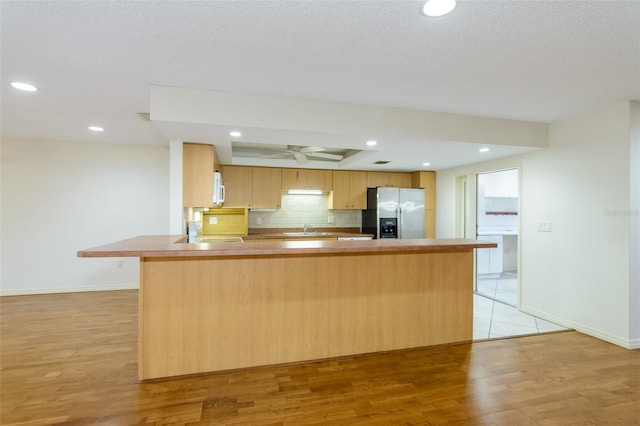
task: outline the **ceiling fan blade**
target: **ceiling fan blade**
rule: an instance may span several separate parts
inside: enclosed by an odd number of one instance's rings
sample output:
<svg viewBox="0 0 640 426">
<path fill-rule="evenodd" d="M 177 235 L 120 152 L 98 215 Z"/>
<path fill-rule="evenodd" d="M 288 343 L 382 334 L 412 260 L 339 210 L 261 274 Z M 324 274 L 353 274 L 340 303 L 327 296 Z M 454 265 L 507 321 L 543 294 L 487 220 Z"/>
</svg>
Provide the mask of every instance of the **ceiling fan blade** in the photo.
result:
<svg viewBox="0 0 640 426">
<path fill-rule="evenodd" d="M 334 160 L 338 161 L 343 159 L 343 156 L 341 155 L 326 153 L 314 152 L 310 152 L 306 154 L 312 157 L 316 157 Z"/>
<path fill-rule="evenodd" d="M 296 160 L 297 160 L 298 164 L 304 164 L 308 162 L 309 161 L 307 157 L 304 153 L 298 152 L 293 152 L 293 155 Z"/>
<path fill-rule="evenodd" d="M 307 153 L 316 152 L 325 151 L 325 148 L 321 147 L 307 146 L 309 147 L 300 147 L 299 152 Z"/>
</svg>

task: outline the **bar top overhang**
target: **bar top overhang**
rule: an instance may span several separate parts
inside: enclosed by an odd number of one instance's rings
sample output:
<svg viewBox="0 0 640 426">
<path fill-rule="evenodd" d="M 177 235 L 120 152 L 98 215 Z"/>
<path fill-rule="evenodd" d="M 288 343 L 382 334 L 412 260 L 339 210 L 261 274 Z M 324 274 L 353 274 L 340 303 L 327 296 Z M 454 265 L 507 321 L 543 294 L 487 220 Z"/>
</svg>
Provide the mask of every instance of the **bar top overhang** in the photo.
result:
<svg viewBox="0 0 640 426">
<path fill-rule="evenodd" d="M 259 241 L 242 243 L 238 242 L 186 243 L 186 237 L 178 235 L 158 235 L 154 236 L 140 236 L 80 251 L 76 254 L 81 257 L 205 257 L 279 255 L 308 254 L 320 254 L 394 252 L 463 251 L 477 248 L 491 248 L 496 247 L 496 243 L 461 238 L 443 239 L 368 240 L 344 241 Z"/>
</svg>

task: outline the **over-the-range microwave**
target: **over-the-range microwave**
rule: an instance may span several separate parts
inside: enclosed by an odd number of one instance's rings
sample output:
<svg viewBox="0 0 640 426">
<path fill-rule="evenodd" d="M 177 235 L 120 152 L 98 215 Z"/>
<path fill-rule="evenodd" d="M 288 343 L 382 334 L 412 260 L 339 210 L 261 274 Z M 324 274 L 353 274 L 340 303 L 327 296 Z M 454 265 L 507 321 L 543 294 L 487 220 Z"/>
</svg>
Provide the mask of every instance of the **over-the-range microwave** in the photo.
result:
<svg viewBox="0 0 640 426">
<path fill-rule="evenodd" d="M 225 188 L 222 181 L 222 177 L 220 172 L 213 172 L 213 193 L 212 206 L 220 206 L 223 204 L 225 197 Z"/>
</svg>

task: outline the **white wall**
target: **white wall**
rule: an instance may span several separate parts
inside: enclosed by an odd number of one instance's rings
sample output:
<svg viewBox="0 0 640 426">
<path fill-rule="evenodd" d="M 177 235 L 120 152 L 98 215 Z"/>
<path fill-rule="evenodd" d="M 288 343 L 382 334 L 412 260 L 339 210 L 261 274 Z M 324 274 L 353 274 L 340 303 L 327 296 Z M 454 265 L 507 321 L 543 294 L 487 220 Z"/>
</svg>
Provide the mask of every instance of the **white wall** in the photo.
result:
<svg viewBox="0 0 640 426">
<path fill-rule="evenodd" d="M 75 253 L 79 250 L 143 234 L 167 234 L 169 229 L 168 209 L 169 201 L 169 147 L 19 140 L 2 140 L 1 153 L 1 215 L 0 290 L 2 295 L 131 288 L 138 287 L 138 258 L 125 258 L 123 267 L 118 267 L 118 258 L 78 258 Z"/>
<path fill-rule="evenodd" d="M 635 347 L 640 347 L 640 236 L 640 102 L 631 102 L 630 157 L 629 165 L 630 169 L 630 208 L 629 212 L 630 232 L 630 246 L 629 250 L 630 268 L 630 286 L 629 309 L 631 313 L 629 320 L 631 340 L 635 342 Z"/>
<path fill-rule="evenodd" d="M 521 302 L 522 310 L 626 347 L 640 347 L 639 331 L 630 329 L 630 320 L 638 315 L 638 282 L 630 281 L 630 240 L 639 238 L 637 228 L 633 235 L 630 223 L 638 220 L 630 203 L 630 189 L 638 182 L 632 182 L 630 174 L 630 130 L 631 106 L 629 102 L 620 102 L 550 125 L 549 148 L 512 158 L 439 172 L 437 176 L 437 237 L 451 237 L 454 232 L 454 188 L 456 176 L 468 174 L 471 200 L 475 189 L 475 174 L 484 171 L 503 169 L 521 164 L 520 254 Z M 551 232 L 538 232 L 539 222 L 551 222 Z M 474 219 L 470 216 L 467 227 L 473 232 Z"/>
</svg>

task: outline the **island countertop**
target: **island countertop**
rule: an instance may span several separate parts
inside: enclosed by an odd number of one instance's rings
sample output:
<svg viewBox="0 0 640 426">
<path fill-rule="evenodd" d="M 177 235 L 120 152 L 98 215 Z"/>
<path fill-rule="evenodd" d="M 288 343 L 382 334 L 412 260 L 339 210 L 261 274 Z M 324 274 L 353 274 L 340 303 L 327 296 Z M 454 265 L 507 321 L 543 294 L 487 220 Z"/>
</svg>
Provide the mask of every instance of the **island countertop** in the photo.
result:
<svg viewBox="0 0 640 426">
<path fill-rule="evenodd" d="M 78 257 L 190 257 L 277 255 L 349 253 L 420 252 L 454 251 L 469 250 L 477 248 L 496 248 L 496 243 L 480 241 L 472 239 L 453 238 L 441 239 L 399 239 L 340 241 L 259 241 L 243 243 L 237 242 L 187 243 L 186 236 L 178 235 L 156 235 L 154 236 L 139 236 L 124 240 L 78 251 Z"/>
</svg>

